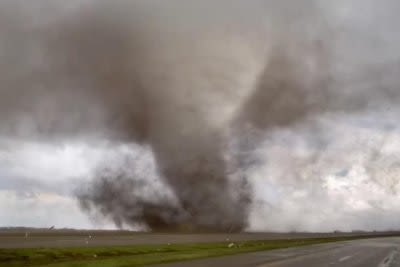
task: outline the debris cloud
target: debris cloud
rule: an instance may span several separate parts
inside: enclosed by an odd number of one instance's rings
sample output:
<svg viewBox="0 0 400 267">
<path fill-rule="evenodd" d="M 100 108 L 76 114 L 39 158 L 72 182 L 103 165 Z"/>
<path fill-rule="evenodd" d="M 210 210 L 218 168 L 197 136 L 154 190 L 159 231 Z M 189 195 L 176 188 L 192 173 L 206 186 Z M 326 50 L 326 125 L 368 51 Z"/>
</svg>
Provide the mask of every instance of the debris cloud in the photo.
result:
<svg viewBox="0 0 400 267">
<path fill-rule="evenodd" d="M 323 127 L 320 120 L 333 114 L 356 114 L 393 107 L 399 101 L 398 76 L 400 54 L 397 50 L 400 39 L 395 33 L 396 17 L 392 10 L 398 5 L 394 0 L 381 1 L 379 5 L 371 1 L 339 1 L 333 4 L 322 1 L 210 1 L 106 1 L 76 0 L 68 2 L 40 0 L 33 3 L 7 0 L 0 3 L 0 135 L 5 138 L 55 143 L 78 139 L 95 145 L 97 140 L 106 140 L 115 147 L 124 144 L 130 150 L 141 151 L 142 159 L 125 152 L 111 160 L 104 160 L 92 174 L 94 180 L 76 192 L 82 208 L 110 219 L 119 227 L 140 225 L 155 230 L 195 230 L 238 231 L 246 229 L 255 206 L 254 169 L 262 173 L 270 161 L 270 154 L 258 152 L 277 131 L 294 131 L 293 138 L 325 139 L 325 131 L 307 134 L 305 129 Z M 281 163 L 288 175 L 281 175 L 280 183 L 295 186 L 302 181 L 290 178 L 291 174 L 315 165 L 323 155 L 322 148 L 299 165 L 290 165 L 298 158 L 294 156 Z M 357 15 L 357 7 L 367 9 L 364 15 Z M 368 12 L 378 7 L 378 13 Z"/>
</svg>

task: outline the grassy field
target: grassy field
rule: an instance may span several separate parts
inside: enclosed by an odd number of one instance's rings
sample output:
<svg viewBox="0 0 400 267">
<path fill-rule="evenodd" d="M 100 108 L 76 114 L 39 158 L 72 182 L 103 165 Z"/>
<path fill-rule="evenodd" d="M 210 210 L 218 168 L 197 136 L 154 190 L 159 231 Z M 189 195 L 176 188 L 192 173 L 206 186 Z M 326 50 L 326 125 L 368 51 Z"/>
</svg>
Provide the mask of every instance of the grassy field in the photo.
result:
<svg viewBox="0 0 400 267">
<path fill-rule="evenodd" d="M 214 243 L 192 244 L 141 245 L 114 247 L 94 247 L 72 248 L 40 248 L 18 249 L 0 249 L 0 266 L 8 267 L 19 266 L 24 266 L 79 267 L 116 267 L 141 266 L 151 264 L 162 263 L 186 260 L 227 255 L 231 255 L 241 253 L 276 249 L 324 243 L 351 240 L 365 238 L 370 236 L 354 236 L 352 237 L 339 237 L 283 240 L 250 241 L 234 243 L 226 242 Z"/>
</svg>

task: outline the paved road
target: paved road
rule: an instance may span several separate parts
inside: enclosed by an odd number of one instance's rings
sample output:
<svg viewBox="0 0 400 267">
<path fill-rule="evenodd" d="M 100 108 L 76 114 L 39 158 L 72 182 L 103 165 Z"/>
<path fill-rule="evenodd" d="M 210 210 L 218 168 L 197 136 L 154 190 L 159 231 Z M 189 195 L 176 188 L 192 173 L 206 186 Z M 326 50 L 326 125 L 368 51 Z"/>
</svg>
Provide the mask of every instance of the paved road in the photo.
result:
<svg viewBox="0 0 400 267">
<path fill-rule="evenodd" d="M 178 263 L 171 264 L 157 265 L 157 267 L 222 267 L 226 266 L 233 267 L 323 267 L 327 266 L 354 267 L 389 267 L 400 266 L 400 238 L 381 238 L 377 239 L 360 240 L 326 244 L 295 248 L 245 254 L 240 255 Z"/>
</svg>

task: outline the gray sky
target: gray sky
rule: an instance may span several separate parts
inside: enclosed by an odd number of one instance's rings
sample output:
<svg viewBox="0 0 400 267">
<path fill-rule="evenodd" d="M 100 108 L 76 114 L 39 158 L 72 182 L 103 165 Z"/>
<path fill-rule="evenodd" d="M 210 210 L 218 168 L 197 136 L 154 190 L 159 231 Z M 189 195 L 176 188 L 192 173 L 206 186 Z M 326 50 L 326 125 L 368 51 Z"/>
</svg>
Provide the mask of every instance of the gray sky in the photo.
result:
<svg viewBox="0 0 400 267">
<path fill-rule="evenodd" d="M 255 192 L 254 197 L 255 201 L 250 218 L 250 230 L 290 231 L 295 230 L 317 231 L 352 230 L 356 229 L 371 230 L 398 229 L 398 217 L 400 213 L 400 168 L 399 164 L 400 146 L 400 130 L 397 124 L 397 111 L 390 114 L 370 113 L 351 116 L 334 114 L 317 118 L 304 125 L 291 128 L 279 129 L 264 136 L 264 140 L 261 146 L 249 156 L 257 159 L 257 163 L 247 170 Z M 143 148 L 135 146 L 121 148 L 98 144 L 92 147 L 81 143 L 65 143 L 61 145 L 23 143 L 4 150 L 0 153 L 1 178 L 0 183 L 0 208 L 5 216 L 1 216 L 0 224 L 10 226 L 24 225 L 42 227 L 54 225 L 58 227 L 99 228 L 114 228 L 113 224 L 103 219 L 92 220 L 80 210 L 73 193 L 82 182 L 92 177 L 96 166 L 104 159 L 111 160 L 126 154 L 142 157 L 144 161 L 149 161 L 152 152 L 143 153 Z"/>
<path fill-rule="evenodd" d="M 398 31 L 398 1 L 391 0 L 313 1 L 193 1 L 193 6 L 183 1 L 140 1 L 124 6 L 121 0 L 112 5 L 106 1 L 79 0 L 69 1 L 44 1 L 34 4 L 10 0 L 0 4 L 0 149 L 0 226 L 70 227 L 81 228 L 116 228 L 112 221 L 114 211 L 104 214 L 82 211 L 75 193 L 98 179 L 99 169 L 108 167 L 112 172 L 128 174 L 130 180 L 139 178 L 142 187 L 129 194 L 142 200 L 165 194 L 168 201 L 175 201 L 173 190 L 179 188 L 163 171 L 169 167 L 187 169 L 186 159 L 208 151 L 212 160 L 218 161 L 220 156 L 226 164 L 222 170 L 228 180 L 243 174 L 250 182 L 252 203 L 248 217 L 248 230 L 277 231 L 389 230 L 400 229 L 400 129 L 398 125 L 399 110 L 400 35 Z M 254 101 L 265 83 L 270 87 L 261 102 Z M 79 62 L 79 68 L 68 68 L 69 60 Z M 284 64 L 274 65 L 276 55 Z M 281 90 L 273 90 L 280 81 L 283 85 Z M 130 38 L 118 39 L 121 32 Z M 252 145 L 246 146 L 247 138 Z"/>
</svg>

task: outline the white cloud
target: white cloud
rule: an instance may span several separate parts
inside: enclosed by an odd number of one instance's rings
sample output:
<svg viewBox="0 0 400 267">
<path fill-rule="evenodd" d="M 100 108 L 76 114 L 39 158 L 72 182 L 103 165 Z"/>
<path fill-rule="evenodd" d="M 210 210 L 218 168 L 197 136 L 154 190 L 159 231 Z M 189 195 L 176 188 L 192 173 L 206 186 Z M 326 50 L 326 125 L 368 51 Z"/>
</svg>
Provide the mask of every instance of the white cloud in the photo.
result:
<svg viewBox="0 0 400 267">
<path fill-rule="evenodd" d="M 66 227 L 73 228 L 79 228 L 88 229 L 93 228 L 94 225 L 87 216 L 80 211 L 76 201 L 73 197 L 61 196 L 52 192 L 43 192 L 31 197 L 21 197 L 14 191 L 10 191 L 0 190 L 0 209 L 2 214 L 0 217 L 0 226 L 18 226 L 41 227 L 50 227 L 54 225 L 58 228 Z M 96 225 L 96 227 L 112 227 L 112 224 Z"/>
<path fill-rule="evenodd" d="M 400 214 L 400 163 L 399 155 L 400 128 L 386 129 L 381 123 L 396 123 L 395 117 L 365 113 L 351 116 L 329 115 L 321 117 L 312 123 L 305 124 L 289 129 L 281 129 L 266 137 L 264 144 L 256 152 L 259 164 L 251 169 L 248 174 L 254 186 L 256 203 L 253 207 L 250 222 L 250 229 L 255 230 L 282 231 L 322 231 L 381 230 L 400 229 L 397 219 Z M 322 127 L 322 131 L 309 131 L 309 127 Z M 369 121 L 368 127 L 360 127 L 365 120 Z M 316 147 L 315 142 L 323 145 Z"/>
</svg>

